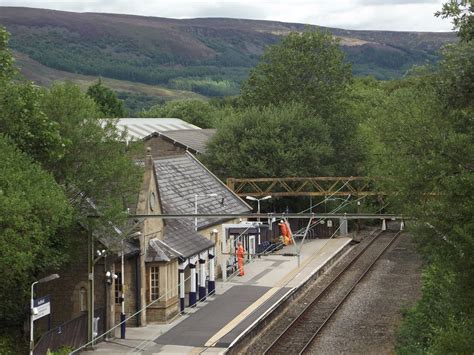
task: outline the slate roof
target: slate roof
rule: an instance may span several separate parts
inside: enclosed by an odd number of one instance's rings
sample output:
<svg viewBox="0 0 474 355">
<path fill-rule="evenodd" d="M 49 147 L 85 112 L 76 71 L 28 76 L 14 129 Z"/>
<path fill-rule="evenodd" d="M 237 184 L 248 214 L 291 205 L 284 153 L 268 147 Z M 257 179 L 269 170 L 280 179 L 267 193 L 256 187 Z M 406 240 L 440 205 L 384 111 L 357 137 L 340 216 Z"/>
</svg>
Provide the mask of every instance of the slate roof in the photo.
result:
<svg viewBox="0 0 474 355">
<path fill-rule="evenodd" d="M 194 205 L 195 195 L 198 194 L 198 213 L 245 213 L 251 211 L 252 208 L 230 190 L 195 158 L 190 154 L 183 155 L 155 158 L 155 166 L 163 207 L 163 213 L 194 213 Z M 211 218 L 198 218 L 198 229 L 202 229 L 221 222 L 221 219 Z M 218 196 L 202 196 L 207 194 L 218 194 Z"/>
<path fill-rule="evenodd" d="M 204 153 L 206 149 L 206 144 L 213 136 L 216 132 L 216 129 L 183 129 L 181 130 L 174 130 L 162 132 L 155 132 L 148 136 L 142 139 L 146 141 L 146 140 L 152 137 L 161 137 L 166 140 L 172 143 L 180 146 L 194 154 L 200 153 Z"/>
<path fill-rule="evenodd" d="M 144 138 L 155 132 L 163 132 L 175 130 L 201 130 L 201 128 L 177 118 L 122 118 L 117 120 L 116 125 L 119 132 L 121 132 L 127 129 L 128 137 L 129 140 L 139 140 Z"/>
<path fill-rule="evenodd" d="M 193 222 L 182 219 L 184 220 L 170 220 L 166 221 L 164 233 L 164 242 L 167 246 L 172 248 L 180 253 L 182 257 L 187 258 L 206 250 L 214 246 L 214 242 L 206 238 L 195 232 Z"/>
<path fill-rule="evenodd" d="M 145 260 L 147 262 L 165 261 L 169 261 L 183 255 L 170 248 L 166 243 L 156 238 L 149 240 L 149 247 L 147 248 Z"/>
</svg>

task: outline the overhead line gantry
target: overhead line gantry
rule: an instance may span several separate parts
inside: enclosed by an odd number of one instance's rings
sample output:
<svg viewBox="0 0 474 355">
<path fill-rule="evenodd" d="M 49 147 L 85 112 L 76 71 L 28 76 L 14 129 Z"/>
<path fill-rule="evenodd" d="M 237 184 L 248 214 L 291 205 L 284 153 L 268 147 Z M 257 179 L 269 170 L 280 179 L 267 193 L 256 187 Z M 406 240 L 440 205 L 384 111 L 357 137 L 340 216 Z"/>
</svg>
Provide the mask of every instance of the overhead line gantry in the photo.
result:
<svg viewBox="0 0 474 355">
<path fill-rule="evenodd" d="M 235 178 L 231 177 L 227 179 L 227 186 L 240 197 L 250 196 L 255 197 L 270 195 L 277 197 L 319 196 L 323 197 L 330 196 L 346 196 L 350 195 L 359 197 L 366 196 L 376 196 L 382 194 L 375 191 L 374 182 L 378 179 L 374 177 L 350 177 L 296 177 L 274 178 Z"/>
</svg>

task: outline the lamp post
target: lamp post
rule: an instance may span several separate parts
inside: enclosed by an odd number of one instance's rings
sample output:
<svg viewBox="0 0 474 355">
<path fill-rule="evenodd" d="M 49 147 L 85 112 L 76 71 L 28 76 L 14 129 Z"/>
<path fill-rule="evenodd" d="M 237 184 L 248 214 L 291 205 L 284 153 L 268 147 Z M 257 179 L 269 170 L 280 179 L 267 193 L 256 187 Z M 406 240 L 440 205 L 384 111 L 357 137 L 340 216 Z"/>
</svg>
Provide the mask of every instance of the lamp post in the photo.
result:
<svg viewBox="0 0 474 355">
<path fill-rule="evenodd" d="M 195 194 L 194 197 L 194 211 L 197 216 L 198 210 L 198 197 L 216 197 L 219 195 L 216 193 L 212 193 L 210 194 Z M 195 231 L 199 230 L 198 229 L 198 219 L 196 215 L 194 223 L 195 225 Z"/>
<path fill-rule="evenodd" d="M 31 306 L 30 313 L 30 355 L 33 355 L 34 343 L 34 317 L 35 313 L 34 304 L 34 286 L 37 284 L 41 283 L 45 283 L 59 278 L 60 276 L 57 274 L 52 274 L 48 276 L 36 281 L 31 284 L 31 291 L 30 308 Z"/>
<path fill-rule="evenodd" d="M 251 196 L 246 196 L 246 199 L 252 201 L 257 201 L 257 214 L 260 214 L 260 201 L 271 199 L 272 197 L 270 194 L 259 199 Z M 258 225 L 258 239 L 257 243 L 259 246 L 261 241 L 260 230 L 260 225 Z M 260 222 L 260 217 L 258 217 L 257 221 Z M 270 229 L 272 224 L 273 223 L 269 223 Z"/>
<path fill-rule="evenodd" d="M 272 198 L 272 196 L 270 195 L 268 195 L 264 197 L 259 199 L 256 198 L 251 196 L 246 196 L 246 199 L 249 200 L 253 201 L 257 201 L 257 214 L 260 214 L 260 201 L 262 201 L 267 200 Z M 260 217 L 258 217 L 258 222 L 260 222 Z"/>
</svg>

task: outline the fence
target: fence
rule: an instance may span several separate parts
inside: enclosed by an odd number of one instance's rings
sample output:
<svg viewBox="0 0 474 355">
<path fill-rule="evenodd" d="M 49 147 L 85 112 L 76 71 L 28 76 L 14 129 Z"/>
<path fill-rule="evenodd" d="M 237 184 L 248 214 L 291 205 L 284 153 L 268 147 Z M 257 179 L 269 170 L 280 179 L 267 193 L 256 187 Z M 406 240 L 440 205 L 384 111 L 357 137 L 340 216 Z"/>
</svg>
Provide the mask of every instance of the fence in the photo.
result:
<svg viewBox="0 0 474 355">
<path fill-rule="evenodd" d="M 34 355 L 42 355 L 46 354 L 48 350 L 55 351 L 63 347 L 77 348 L 87 343 L 87 313 L 85 313 L 45 333 L 37 343 L 34 349 Z M 104 332 L 104 321 L 105 311 L 104 307 L 99 309 L 96 309 L 94 313 L 95 317 L 99 317 L 98 328 L 98 333 L 100 334 Z"/>
</svg>

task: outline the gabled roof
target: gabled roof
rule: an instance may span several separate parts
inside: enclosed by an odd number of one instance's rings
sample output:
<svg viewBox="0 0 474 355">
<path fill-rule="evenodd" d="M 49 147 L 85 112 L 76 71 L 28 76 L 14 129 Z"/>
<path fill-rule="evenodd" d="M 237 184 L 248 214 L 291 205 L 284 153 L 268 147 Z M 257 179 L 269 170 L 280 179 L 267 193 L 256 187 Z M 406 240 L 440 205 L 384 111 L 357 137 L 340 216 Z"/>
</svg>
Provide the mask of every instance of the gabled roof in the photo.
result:
<svg viewBox="0 0 474 355">
<path fill-rule="evenodd" d="M 145 141 L 153 137 L 161 137 L 166 140 L 187 150 L 194 154 L 200 153 L 204 153 L 206 149 L 206 144 L 212 137 L 216 133 L 216 129 L 183 129 L 181 130 L 176 130 L 160 132 L 155 132 L 143 138 L 144 142 Z"/>
<path fill-rule="evenodd" d="M 166 221 L 164 232 L 164 242 L 167 246 L 180 253 L 180 256 L 186 258 L 190 257 L 204 251 L 214 246 L 214 242 L 198 234 L 194 229 L 194 224 L 190 220 L 180 219 L 181 220 L 174 219 Z"/>
<path fill-rule="evenodd" d="M 161 195 L 163 212 L 179 214 L 182 213 L 194 213 L 195 205 L 195 197 L 197 194 L 198 206 L 198 213 L 246 213 L 251 211 L 252 208 L 230 190 L 195 158 L 188 153 L 183 155 L 166 157 L 161 157 L 154 160 L 159 189 Z M 225 220 L 213 218 L 198 218 L 198 229 L 202 229 L 220 223 Z M 193 225 L 194 221 L 191 219 L 178 220 L 185 225 Z M 210 194 L 216 194 L 219 196 L 205 196 Z M 167 226 L 173 222 L 167 221 Z"/>
<path fill-rule="evenodd" d="M 177 118 L 121 118 L 116 121 L 116 126 L 119 132 L 123 132 L 127 128 L 128 138 L 130 140 L 140 140 L 150 135 L 155 132 L 163 132 L 177 130 L 200 130 L 201 128 Z"/>
</svg>

